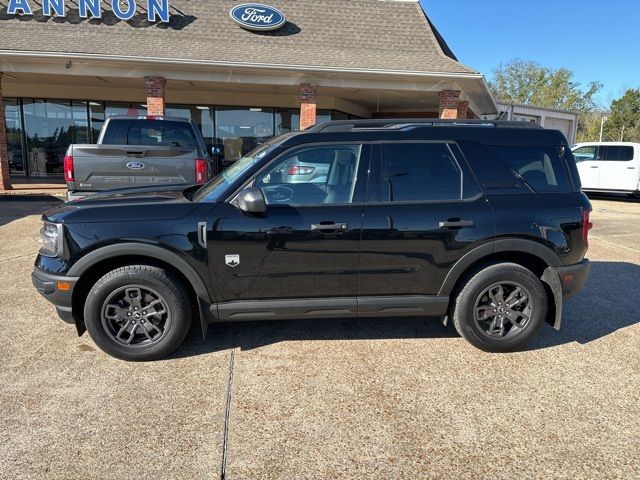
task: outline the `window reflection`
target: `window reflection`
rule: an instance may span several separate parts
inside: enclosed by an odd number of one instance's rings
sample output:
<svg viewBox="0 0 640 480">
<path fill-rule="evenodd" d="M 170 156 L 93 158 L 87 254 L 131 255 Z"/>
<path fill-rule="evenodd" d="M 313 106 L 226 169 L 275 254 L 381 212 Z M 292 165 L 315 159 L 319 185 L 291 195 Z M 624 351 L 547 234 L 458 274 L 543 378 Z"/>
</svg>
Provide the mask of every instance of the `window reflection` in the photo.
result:
<svg viewBox="0 0 640 480">
<path fill-rule="evenodd" d="M 167 105 L 165 112 L 167 117 L 177 117 L 191 119 L 197 124 L 205 140 L 209 152 L 211 152 L 211 148 L 214 144 L 214 132 L 212 107 L 208 106 L 178 105 Z"/>
<path fill-rule="evenodd" d="M 51 176 L 61 176 L 63 169 L 62 161 L 67 148 L 71 144 L 88 140 L 88 123 L 86 117 L 86 105 L 82 102 L 72 102 L 68 100 L 55 100 L 25 99 L 23 103 L 24 119 L 24 127 L 27 150 L 27 159 L 30 176 L 40 177 Z M 84 119 L 81 117 L 84 110 Z"/>
<path fill-rule="evenodd" d="M 222 160 L 226 164 L 237 160 L 274 136 L 274 111 L 270 108 L 222 107 L 217 107 L 215 116 L 216 124 L 216 143 L 222 146 Z"/>
<path fill-rule="evenodd" d="M 8 160 L 11 175 L 17 175 L 22 176 L 26 174 L 26 168 L 22 145 L 22 123 L 20 113 L 19 99 L 4 98 L 6 130 L 7 134 Z"/>
</svg>

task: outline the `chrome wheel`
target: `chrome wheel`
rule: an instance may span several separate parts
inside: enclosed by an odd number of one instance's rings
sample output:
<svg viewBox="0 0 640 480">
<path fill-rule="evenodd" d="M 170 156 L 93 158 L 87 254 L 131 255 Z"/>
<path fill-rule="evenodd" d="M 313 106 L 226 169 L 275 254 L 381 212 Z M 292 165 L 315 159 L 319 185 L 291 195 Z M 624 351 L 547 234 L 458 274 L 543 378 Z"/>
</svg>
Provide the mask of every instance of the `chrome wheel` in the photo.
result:
<svg viewBox="0 0 640 480">
<path fill-rule="evenodd" d="M 499 340 L 512 338 L 520 334 L 530 323 L 535 305 L 530 292 L 523 286 L 516 282 L 506 281 L 493 284 L 482 291 L 475 303 L 473 312 L 474 322 L 482 334 L 492 339 Z"/>
<path fill-rule="evenodd" d="M 171 316 L 164 298 L 154 290 L 140 285 L 131 285 L 117 289 L 109 295 L 103 304 L 101 318 L 103 328 L 110 338 L 120 344 L 130 347 L 142 347 L 158 342 L 165 336 L 171 325 Z"/>
</svg>

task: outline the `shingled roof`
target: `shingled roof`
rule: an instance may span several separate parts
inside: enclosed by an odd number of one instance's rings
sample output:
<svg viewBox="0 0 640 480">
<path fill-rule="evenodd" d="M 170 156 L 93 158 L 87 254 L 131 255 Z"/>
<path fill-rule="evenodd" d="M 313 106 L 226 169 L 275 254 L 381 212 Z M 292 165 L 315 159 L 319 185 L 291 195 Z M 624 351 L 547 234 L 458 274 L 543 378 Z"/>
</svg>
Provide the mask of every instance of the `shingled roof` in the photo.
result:
<svg viewBox="0 0 640 480">
<path fill-rule="evenodd" d="M 7 15 L 6 5 L 8 0 L 0 0 L 0 57 L 3 51 L 70 53 L 237 63 L 413 72 L 474 74 L 474 70 L 459 63 L 425 15 L 417 1 L 347 0 L 269 0 L 265 2 L 284 12 L 289 23 L 277 31 L 256 33 L 242 29 L 229 18 L 229 9 L 243 1 L 207 0 L 169 0 L 172 20 L 167 24 L 149 24 L 146 19 L 146 0 L 138 0 L 138 14 L 129 22 L 119 21 L 107 7 L 101 19 L 83 19 L 78 16 L 76 1 L 66 0 L 67 18 L 51 18 L 42 16 L 41 1 L 28 0 L 33 10 L 34 17 L 19 17 Z"/>
</svg>

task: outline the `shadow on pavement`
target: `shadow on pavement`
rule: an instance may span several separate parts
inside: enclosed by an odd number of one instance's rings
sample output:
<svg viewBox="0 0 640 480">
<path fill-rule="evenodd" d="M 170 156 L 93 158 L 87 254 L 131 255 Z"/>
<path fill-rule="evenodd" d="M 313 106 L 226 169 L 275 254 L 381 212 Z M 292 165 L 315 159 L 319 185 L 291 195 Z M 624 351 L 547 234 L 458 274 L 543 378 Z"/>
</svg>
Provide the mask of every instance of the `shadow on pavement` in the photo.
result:
<svg viewBox="0 0 640 480">
<path fill-rule="evenodd" d="M 181 357 L 204 354 L 236 347 L 247 350 L 279 342 L 309 340 L 364 340 L 387 339 L 425 339 L 453 337 L 458 336 L 452 328 L 446 327 L 436 318 L 392 318 L 388 319 L 351 319 L 245 322 L 210 324 L 207 339 L 203 342 L 198 325 L 194 325 L 184 344 L 172 357 Z M 551 347 L 573 342 L 585 344 L 606 336 L 618 330 L 640 322 L 636 301 L 639 292 L 640 278 L 640 265 L 622 262 L 597 262 L 592 262 L 589 280 L 584 290 L 565 303 L 562 329 L 558 332 L 548 325 L 544 326 L 538 340 L 530 346 L 530 350 Z"/>
<path fill-rule="evenodd" d="M 7 224 L 17 219 L 32 215 L 39 215 L 46 211 L 54 208 L 64 203 L 62 199 L 54 196 L 46 195 L 2 195 L 0 198 L 0 226 Z"/>
<path fill-rule="evenodd" d="M 637 301 L 640 293 L 640 265 L 624 262 L 611 262 L 593 261 L 591 267 L 588 281 L 584 290 L 564 303 L 562 327 L 559 332 L 546 325 L 537 341 L 532 345 L 532 349 L 549 347 L 571 342 L 585 344 L 606 336 L 620 329 L 640 323 Z"/>
</svg>

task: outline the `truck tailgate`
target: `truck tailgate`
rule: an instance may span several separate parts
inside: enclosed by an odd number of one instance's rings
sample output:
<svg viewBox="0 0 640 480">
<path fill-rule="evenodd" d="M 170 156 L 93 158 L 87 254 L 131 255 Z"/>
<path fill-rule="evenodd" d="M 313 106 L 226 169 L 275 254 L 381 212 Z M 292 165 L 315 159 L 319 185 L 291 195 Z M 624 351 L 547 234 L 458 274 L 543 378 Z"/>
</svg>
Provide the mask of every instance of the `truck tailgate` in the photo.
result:
<svg viewBox="0 0 640 480">
<path fill-rule="evenodd" d="M 152 185 L 185 184 L 195 183 L 195 160 L 197 155 L 196 151 L 190 148 L 159 146 L 98 145 L 74 145 L 72 149 L 75 182 L 68 182 L 68 190 L 93 192 L 125 187 Z"/>
</svg>

